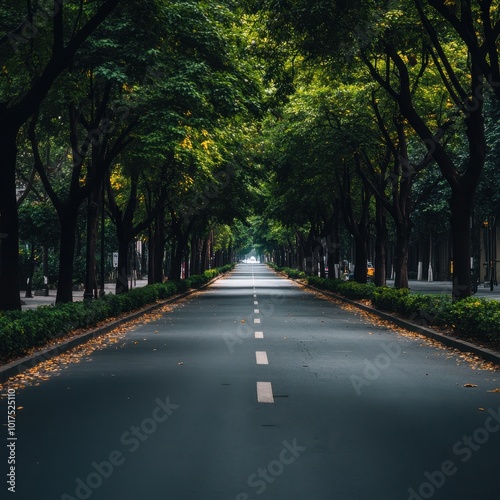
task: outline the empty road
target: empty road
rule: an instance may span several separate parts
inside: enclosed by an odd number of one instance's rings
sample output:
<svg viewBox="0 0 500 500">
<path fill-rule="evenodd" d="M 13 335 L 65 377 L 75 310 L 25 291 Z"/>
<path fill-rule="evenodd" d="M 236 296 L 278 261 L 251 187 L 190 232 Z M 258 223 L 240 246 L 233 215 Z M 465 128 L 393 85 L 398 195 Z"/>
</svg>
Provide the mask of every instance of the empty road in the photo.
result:
<svg viewBox="0 0 500 500">
<path fill-rule="evenodd" d="M 96 350 L 85 348 L 74 355 L 62 355 L 59 362 L 37 367 L 31 381 L 13 379 L 1 388 L 2 451 L 0 461 L 3 480 L 1 497 L 22 500 L 333 500 L 500 499 L 500 373 L 457 357 L 454 353 L 346 309 L 279 276 L 261 264 L 240 264 L 232 273 L 182 302 L 95 343 Z M 16 407 L 15 418 L 8 421 L 8 411 Z"/>
</svg>

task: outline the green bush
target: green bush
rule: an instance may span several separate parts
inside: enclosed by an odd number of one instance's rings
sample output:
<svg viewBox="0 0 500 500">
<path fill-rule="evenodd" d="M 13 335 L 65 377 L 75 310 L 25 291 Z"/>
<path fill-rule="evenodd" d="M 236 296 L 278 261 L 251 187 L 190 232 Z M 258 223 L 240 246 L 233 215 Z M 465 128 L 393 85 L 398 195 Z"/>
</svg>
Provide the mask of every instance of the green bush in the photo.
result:
<svg viewBox="0 0 500 500">
<path fill-rule="evenodd" d="M 185 281 L 189 289 L 190 288 L 199 288 L 209 281 L 209 278 L 207 278 L 203 275 L 195 275 L 186 279 Z"/>
<path fill-rule="evenodd" d="M 270 267 L 277 272 L 285 274 L 288 278 L 295 279 L 302 279 L 306 277 L 306 274 L 302 271 L 300 271 L 297 269 L 286 267 L 280 267 L 273 263 L 268 263 L 269 268 Z"/>
<path fill-rule="evenodd" d="M 74 329 L 92 327 L 105 319 L 138 309 L 146 305 L 186 291 L 191 287 L 198 288 L 219 274 L 230 271 L 235 265 L 228 265 L 221 268 L 207 271 L 202 275 L 197 275 L 179 282 L 167 282 L 133 289 L 127 293 L 118 295 L 110 294 L 106 295 L 100 299 L 87 302 L 79 302 L 40 307 L 34 310 L 6 312 L 0 314 L 0 358 L 5 360 L 25 354 L 29 349 L 42 346 L 52 339 L 63 336 Z"/>
<path fill-rule="evenodd" d="M 419 323 L 428 324 L 439 326 L 443 326 L 448 324 L 450 320 L 451 296 L 436 294 L 409 294 L 401 298 L 400 302 L 397 306 L 396 312 L 397 312 Z"/>
<path fill-rule="evenodd" d="M 337 293 L 351 299 L 356 300 L 367 299 L 371 298 L 375 290 L 375 287 L 372 283 L 362 284 L 352 281 L 344 281 L 337 279 L 315 277 L 308 277 L 308 283 L 311 285 L 321 289 Z"/>
<path fill-rule="evenodd" d="M 500 302 L 482 298 L 471 297 L 451 304 L 451 327 L 460 335 L 469 338 L 499 342 L 500 338 Z"/>
<path fill-rule="evenodd" d="M 340 282 L 339 287 L 340 293 L 348 298 L 355 300 L 367 299 L 371 299 L 376 288 L 373 283 L 369 283 L 363 284 L 352 281 L 347 281 L 345 282 Z"/>
<path fill-rule="evenodd" d="M 374 290 L 372 297 L 372 304 L 379 309 L 388 311 L 392 311 L 396 312 L 402 301 L 409 293 L 409 289 L 398 289 L 386 287 L 379 287 Z"/>
<path fill-rule="evenodd" d="M 354 282 L 320 278 L 321 277 L 308 277 L 308 283 L 318 288 L 336 293 L 345 297 L 356 300 L 365 299 L 371 299 L 372 305 L 378 309 L 399 314 L 417 323 L 430 326 L 443 327 L 451 330 L 459 337 L 497 343 L 500 341 L 500 302 L 482 298 L 470 297 L 464 300 L 452 302 L 451 296 L 436 294 L 411 294 L 408 289 L 397 289 L 386 287 L 376 287 L 372 284 L 359 284 Z"/>
<path fill-rule="evenodd" d="M 303 271 L 295 270 L 297 269 L 286 268 L 285 271 L 288 277 L 294 279 L 301 279 L 306 277 L 306 275 Z"/>
</svg>

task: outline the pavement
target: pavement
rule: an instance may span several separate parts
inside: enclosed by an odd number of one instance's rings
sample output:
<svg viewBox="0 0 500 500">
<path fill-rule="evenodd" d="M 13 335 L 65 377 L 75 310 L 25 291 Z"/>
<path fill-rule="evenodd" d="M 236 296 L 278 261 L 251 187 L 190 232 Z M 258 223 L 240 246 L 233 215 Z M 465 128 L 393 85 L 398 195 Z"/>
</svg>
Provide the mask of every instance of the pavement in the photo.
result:
<svg viewBox="0 0 500 500">
<path fill-rule="evenodd" d="M 411 292 L 425 293 L 425 294 L 429 293 L 452 294 L 452 281 L 437 281 L 429 282 L 425 281 L 409 280 L 409 287 Z M 490 286 L 488 281 L 487 286 L 483 283 L 479 286 L 475 296 L 493 299 L 500 300 L 500 286 L 494 286 L 492 291 L 490 291 Z M 387 286 L 394 286 L 394 281 L 392 280 L 387 280 Z"/>
<path fill-rule="evenodd" d="M 258 500 L 422 500 L 486 500 L 499 498 L 500 436 L 500 373 L 449 350 L 333 303 L 260 265 L 239 264 L 233 272 L 164 311 L 147 316 L 128 328 L 36 368 L 29 378 L 12 379 L 1 388 L 0 412 L 5 436 L 13 428 L 18 441 L 8 441 L 0 455 L 0 472 L 7 475 L 7 459 L 15 458 L 15 496 L 20 500 L 138 500 Z M 17 407 L 15 422 L 6 427 L 8 389 Z"/>
<path fill-rule="evenodd" d="M 432 282 L 422 281 L 410 280 L 409 285 L 411 292 L 422 293 L 437 293 L 451 294 L 452 286 L 451 281 L 436 281 Z M 33 298 L 25 298 L 25 291 L 21 292 L 22 310 L 30 309 L 34 309 L 40 306 L 51 305 L 55 304 L 57 290 L 49 290 L 49 296 L 37 296 L 33 295 Z M 481 285 L 478 290 L 475 296 L 493 299 L 500 300 L 500 286 L 494 286 L 494 290 L 490 292 L 489 283 L 487 286 Z M 105 283 L 105 293 L 115 293 L 115 283 Z M 83 291 L 73 291 L 73 301 L 83 301 Z M 147 279 L 135 280 L 133 287 L 141 287 L 147 285 Z M 387 286 L 393 286 L 394 282 L 388 279 Z"/>
<path fill-rule="evenodd" d="M 33 294 L 33 298 L 25 298 L 25 291 L 21 291 L 22 310 L 34 309 L 40 306 L 55 305 L 57 290 L 49 290 L 49 296 L 40 296 Z M 105 283 L 105 294 L 115 294 L 115 282 L 111 283 Z M 83 301 L 84 290 L 73 291 L 73 301 Z M 147 280 L 141 279 L 134 282 L 132 288 L 141 287 L 147 285 Z"/>
</svg>

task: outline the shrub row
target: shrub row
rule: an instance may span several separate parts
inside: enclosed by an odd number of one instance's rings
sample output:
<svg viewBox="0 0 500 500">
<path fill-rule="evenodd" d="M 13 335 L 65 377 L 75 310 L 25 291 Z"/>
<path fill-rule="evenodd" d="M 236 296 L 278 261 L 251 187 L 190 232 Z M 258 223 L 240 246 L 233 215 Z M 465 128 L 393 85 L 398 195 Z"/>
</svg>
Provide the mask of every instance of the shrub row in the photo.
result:
<svg viewBox="0 0 500 500">
<path fill-rule="evenodd" d="M 294 279 L 301 279 L 306 277 L 306 274 L 302 271 L 297 270 L 297 269 L 286 267 L 280 267 L 273 263 L 268 263 L 269 267 L 270 267 L 278 272 L 285 274 L 288 277 Z"/>
<path fill-rule="evenodd" d="M 409 293 L 408 289 L 397 289 L 385 287 L 376 287 L 372 284 L 363 285 L 352 282 L 343 282 L 339 280 L 325 279 L 310 277 L 307 281 L 312 285 L 322 289 L 331 291 L 348 298 L 357 300 L 362 299 L 370 299 L 373 306 L 381 310 L 397 313 L 417 323 L 452 330 L 458 337 L 496 344 L 500 341 L 500 302 L 489 299 L 472 297 L 452 303 L 450 295 Z"/>
<path fill-rule="evenodd" d="M 495 300 L 473 297 L 458 301 L 452 303 L 451 296 L 439 294 L 424 294 L 410 293 L 408 289 L 397 289 L 386 287 L 376 287 L 371 283 L 363 284 L 335 279 L 327 279 L 314 276 L 308 278 L 308 283 L 318 288 L 336 293 L 347 298 L 355 300 L 369 299 L 374 307 L 380 310 L 397 313 L 417 323 L 451 330 L 459 337 L 498 345 L 500 341 L 500 302 Z M 282 267 L 276 269 L 282 271 Z"/>
<path fill-rule="evenodd" d="M 0 314 L 0 359 L 4 361 L 14 357 L 21 356 L 33 348 L 41 347 L 51 340 L 65 335 L 74 329 L 91 327 L 104 320 L 128 312 L 138 309 L 144 306 L 186 291 L 190 288 L 199 288 L 221 273 L 225 273 L 232 269 L 234 265 L 228 265 L 221 268 L 208 270 L 201 275 L 196 275 L 181 281 L 156 284 L 134 289 L 124 294 L 117 295 L 111 294 L 103 296 L 101 299 L 88 302 L 77 302 L 52 306 L 43 306 L 33 310 L 5 312 Z"/>
<path fill-rule="evenodd" d="M 333 292 L 354 300 L 371 299 L 375 290 L 375 285 L 372 283 L 362 284 L 352 281 L 343 281 L 338 279 L 322 278 L 316 276 L 308 277 L 308 283 L 319 288 Z"/>
</svg>

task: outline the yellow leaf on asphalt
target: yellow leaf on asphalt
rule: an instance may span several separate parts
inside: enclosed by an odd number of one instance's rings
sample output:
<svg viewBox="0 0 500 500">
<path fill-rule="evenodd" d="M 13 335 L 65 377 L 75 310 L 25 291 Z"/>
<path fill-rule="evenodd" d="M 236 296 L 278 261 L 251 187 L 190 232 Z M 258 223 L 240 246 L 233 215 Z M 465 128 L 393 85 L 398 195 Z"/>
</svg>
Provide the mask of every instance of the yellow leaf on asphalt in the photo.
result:
<svg viewBox="0 0 500 500">
<path fill-rule="evenodd" d="M 474 384 L 466 383 L 468 384 L 464 384 L 464 387 L 479 387 L 475 384 Z"/>
<path fill-rule="evenodd" d="M 495 389 L 487 391 L 487 392 L 496 393 L 500 393 L 500 388 L 495 388 Z"/>
</svg>

